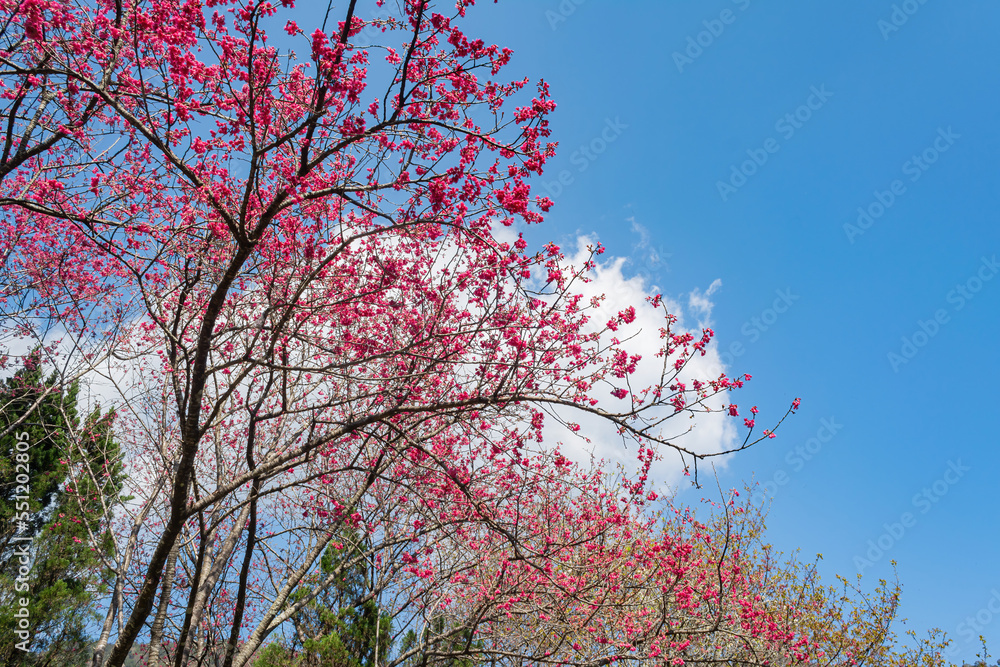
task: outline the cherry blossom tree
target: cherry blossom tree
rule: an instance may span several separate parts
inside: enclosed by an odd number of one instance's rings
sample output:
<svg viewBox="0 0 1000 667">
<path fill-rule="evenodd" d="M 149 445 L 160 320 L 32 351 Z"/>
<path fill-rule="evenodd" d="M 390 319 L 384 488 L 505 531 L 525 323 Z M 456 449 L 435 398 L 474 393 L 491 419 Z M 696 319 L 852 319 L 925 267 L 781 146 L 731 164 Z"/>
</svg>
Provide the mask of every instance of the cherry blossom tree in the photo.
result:
<svg viewBox="0 0 1000 667">
<path fill-rule="evenodd" d="M 723 632 L 718 621 L 684 628 L 649 620 L 651 582 L 673 576 L 658 604 L 686 610 L 694 592 L 674 586 L 701 535 L 648 537 L 649 464 L 666 450 L 696 470 L 702 455 L 663 435 L 669 418 L 709 411 L 739 413 L 724 395 L 750 378 L 688 377 L 689 362 L 706 352 L 713 333 L 683 331 L 655 294 L 644 304 L 615 304 L 610 320 L 591 319 L 602 303 L 579 296 L 595 257 L 571 267 L 555 244 L 533 251 L 512 229 L 541 222 L 552 201 L 531 194 L 529 182 L 554 154 L 547 117 L 555 107 L 546 84 L 500 78 L 512 52 L 466 35 L 461 26 L 471 0 L 439 8 L 424 0 L 406 0 L 366 21 L 356 0 L 328 9 L 321 27 L 299 28 L 287 0 L 99 0 L 81 5 L 60 0 L 27 0 L 0 6 L 4 19 L 0 97 L 5 128 L 0 173 L 4 259 L 0 281 L 6 336 L 47 342 L 71 375 L 105 373 L 134 500 L 100 520 L 118 525 L 120 540 L 102 557 L 114 578 L 92 664 L 121 666 L 138 640 L 148 642 L 153 659 L 185 666 L 213 654 L 225 665 L 248 665 L 264 643 L 357 561 L 349 559 L 325 574 L 320 560 L 348 530 L 359 538 L 350 551 L 370 569 L 370 594 L 415 641 L 382 661 L 389 665 L 458 651 L 504 662 L 594 663 L 684 655 L 681 636 Z M 805 630 L 765 622 L 750 585 L 718 554 L 708 557 L 728 595 L 727 622 L 741 629 L 717 648 L 763 646 L 803 660 L 814 647 Z M 595 416 L 613 425 L 638 458 L 636 473 L 609 481 L 604 471 L 579 468 L 542 437 L 547 418 L 577 430 L 572 414 Z M 662 309 L 661 350 L 643 359 L 625 334 L 639 306 Z M 640 364 L 658 369 L 654 383 L 634 386 Z M 528 614 L 545 623 L 511 628 Z M 742 448 L 754 445 L 753 413 Z M 644 576 L 642 587 L 614 582 Z"/>
</svg>

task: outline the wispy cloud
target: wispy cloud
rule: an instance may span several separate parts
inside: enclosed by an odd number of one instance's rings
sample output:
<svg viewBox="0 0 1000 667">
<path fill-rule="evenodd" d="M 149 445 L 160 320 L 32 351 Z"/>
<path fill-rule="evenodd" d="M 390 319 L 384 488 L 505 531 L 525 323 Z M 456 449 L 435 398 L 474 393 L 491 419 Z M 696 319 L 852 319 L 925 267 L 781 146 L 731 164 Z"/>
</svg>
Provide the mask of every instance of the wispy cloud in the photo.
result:
<svg viewBox="0 0 1000 667">
<path fill-rule="evenodd" d="M 710 298 L 722 285 L 721 279 L 715 279 L 704 292 L 696 288 L 690 293 L 689 298 L 688 305 L 692 312 L 697 314 L 699 318 L 699 327 L 707 327 L 711 326 L 711 315 L 714 305 Z"/>
</svg>

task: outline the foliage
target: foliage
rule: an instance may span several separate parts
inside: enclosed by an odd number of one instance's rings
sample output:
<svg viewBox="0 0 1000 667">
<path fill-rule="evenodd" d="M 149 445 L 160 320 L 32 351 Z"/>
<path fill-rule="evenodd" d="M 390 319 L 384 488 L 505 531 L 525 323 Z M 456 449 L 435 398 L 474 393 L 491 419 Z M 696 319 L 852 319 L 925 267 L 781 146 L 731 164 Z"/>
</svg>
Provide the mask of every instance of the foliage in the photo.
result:
<svg viewBox="0 0 1000 667">
<path fill-rule="evenodd" d="M 13 376 L 7 378 L 0 389 L 0 424 L 3 428 L 0 448 L 4 455 L 0 460 L 0 564 L 5 570 L 15 546 L 13 537 L 36 538 L 51 516 L 47 511 L 60 493 L 60 487 L 65 480 L 66 470 L 62 463 L 66 448 L 65 435 L 76 423 L 77 386 L 70 386 L 67 391 L 61 393 L 54 375 L 46 380 L 43 374 L 40 350 L 25 357 L 22 365 Z M 16 473 L 24 473 L 24 468 L 16 468 L 17 442 L 26 442 L 27 483 L 18 485 Z M 30 489 L 27 500 L 28 506 L 18 509 L 19 497 L 25 495 L 17 486 L 25 486 Z M 15 520 L 23 511 L 27 512 L 20 530 Z"/>
<path fill-rule="evenodd" d="M 29 482 L 25 485 L 5 484 L 2 509 L 4 547 L 0 573 L 0 597 L 6 609 L 15 610 L 15 600 L 27 598 L 31 654 L 14 648 L 21 640 L 14 633 L 18 619 L 6 614 L 0 622 L 0 656 L 5 664 L 87 664 L 88 625 L 94 618 L 93 604 L 103 592 L 102 554 L 109 552 L 114 535 L 100 520 L 108 507 L 116 506 L 122 483 L 121 461 L 110 429 L 115 415 L 95 408 L 81 425 L 77 414 L 78 384 L 61 391 L 54 374 L 44 380 L 38 351 L 26 357 L 23 367 L 7 380 L 0 398 L 4 407 L 0 415 L 6 425 L 17 425 L 3 439 L 4 463 L 17 461 L 18 441 L 26 444 Z M 16 495 L 28 496 L 28 518 L 22 524 L 15 520 Z M 20 576 L 21 553 L 30 554 L 28 576 Z M 16 480 L 12 470 L 3 480 Z"/>
<path fill-rule="evenodd" d="M 297 599 L 311 598 L 292 618 L 295 634 L 293 648 L 300 656 L 298 664 L 308 667 L 323 665 L 334 667 L 374 667 L 379 664 L 378 655 L 385 657 L 388 652 L 392 618 L 380 609 L 369 577 L 371 570 L 365 560 L 365 551 L 358 546 L 359 537 L 355 531 L 347 531 L 334 543 L 327 547 L 320 562 L 320 567 L 314 579 L 320 580 L 330 575 L 334 576 L 333 583 L 315 591 L 308 581 L 294 594 Z"/>
</svg>

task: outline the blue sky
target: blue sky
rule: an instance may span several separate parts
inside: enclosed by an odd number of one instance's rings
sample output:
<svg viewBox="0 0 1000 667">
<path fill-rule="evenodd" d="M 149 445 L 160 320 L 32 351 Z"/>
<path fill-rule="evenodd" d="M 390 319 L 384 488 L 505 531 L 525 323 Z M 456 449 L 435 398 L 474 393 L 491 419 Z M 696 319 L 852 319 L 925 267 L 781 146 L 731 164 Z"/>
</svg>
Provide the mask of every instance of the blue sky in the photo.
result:
<svg viewBox="0 0 1000 667">
<path fill-rule="evenodd" d="M 1000 137 L 997 80 L 1000 73 L 999 4 L 981 1 L 886 2 L 847 0 L 835 3 L 714 0 L 696 3 L 506 0 L 471 10 L 469 32 L 515 49 L 510 74 L 546 79 L 559 106 L 551 121 L 561 150 L 536 187 L 554 194 L 556 205 L 534 238 L 564 240 L 585 232 L 597 235 L 612 255 L 631 257 L 623 270 L 647 275 L 678 301 L 721 278 L 722 286 L 712 295 L 714 327 L 730 371 L 755 376 L 736 401 L 761 406 L 763 418 L 778 415 L 795 395 L 803 398 L 802 410 L 783 427 L 778 438 L 734 458 L 720 477 L 726 487 L 754 478 L 776 489 L 769 522 L 771 540 L 782 549 L 824 554 L 823 572 L 852 576 L 861 569 L 870 588 L 897 560 L 907 629 L 942 628 L 956 639 L 958 658 L 972 659 L 979 633 L 1000 653 L 1000 612 L 999 530 L 997 402 L 1000 314 L 1000 229 L 997 225 Z M 649 232 L 645 244 L 632 219 Z"/>
</svg>

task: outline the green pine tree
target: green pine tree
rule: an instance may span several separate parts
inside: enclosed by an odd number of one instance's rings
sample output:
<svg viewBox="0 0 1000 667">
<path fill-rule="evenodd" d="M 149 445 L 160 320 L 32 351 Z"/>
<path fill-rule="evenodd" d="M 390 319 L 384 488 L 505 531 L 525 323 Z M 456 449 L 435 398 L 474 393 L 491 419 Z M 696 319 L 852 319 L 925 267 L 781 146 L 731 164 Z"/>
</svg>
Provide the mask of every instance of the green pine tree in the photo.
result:
<svg viewBox="0 0 1000 667">
<path fill-rule="evenodd" d="M 364 560 L 358 560 L 344 568 L 331 585 L 324 588 L 299 612 L 291 618 L 295 631 L 295 639 L 288 645 L 277 642 L 272 643 L 263 650 L 255 662 L 255 667 L 376 667 L 385 663 L 390 649 L 392 618 L 378 607 L 377 600 L 370 597 L 371 587 L 368 568 Z M 336 571 L 338 567 L 357 559 L 359 551 L 357 534 L 348 530 L 341 538 L 340 544 L 328 547 L 322 557 L 319 571 L 313 579 L 317 581 Z M 314 588 L 304 585 L 294 596 L 299 600 L 309 595 Z"/>
<path fill-rule="evenodd" d="M 12 614 L 17 598 L 29 599 L 30 654 L 17 649 L 16 625 L 10 613 L 0 616 L 0 665 L 83 665 L 89 653 L 87 625 L 94 616 L 93 604 L 104 592 L 100 554 L 111 551 L 113 536 L 105 520 L 107 510 L 120 501 L 123 477 L 118 446 L 112 435 L 113 411 L 103 414 L 96 408 L 81 424 L 77 412 L 78 384 L 59 391 L 54 375 L 45 380 L 36 355 L 30 355 L 22 369 L 0 387 L 0 425 L 5 427 L 28 415 L 6 438 L 0 438 L 0 558 L 0 601 Z M 27 454 L 29 500 L 19 500 L 17 458 L 16 453 Z M 18 578 L 20 546 L 26 543 L 23 537 L 30 537 L 30 571 L 26 580 Z M 27 443 L 27 452 L 18 452 L 17 442 Z M 19 524 L 20 514 L 27 511 L 26 520 Z"/>
<path fill-rule="evenodd" d="M 6 564 L 14 547 L 14 536 L 34 538 L 38 535 L 49 514 L 46 510 L 51 507 L 67 472 L 61 463 L 65 442 L 62 435 L 77 419 L 76 405 L 78 388 L 75 384 L 62 392 L 57 389 L 54 376 L 45 380 L 39 353 L 35 351 L 25 359 L 22 368 L 0 385 L 0 432 L 12 431 L 0 439 L 0 547 L 0 567 Z M 27 461 L 16 459 L 18 442 L 27 446 Z M 19 500 L 18 486 L 27 486 L 30 490 L 27 501 Z M 28 502 L 27 521 L 20 525 L 14 520 L 25 510 L 23 502 Z M 27 474 L 27 484 L 18 484 L 18 474 Z"/>
<path fill-rule="evenodd" d="M 475 640 L 470 641 L 471 632 L 467 627 L 456 631 L 449 627 L 444 616 L 435 616 L 428 623 L 424 631 L 428 650 L 406 661 L 406 667 L 474 667 L 481 663 L 471 656 L 462 654 L 468 650 L 475 650 L 481 648 L 482 642 Z M 416 631 L 410 628 L 400 643 L 401 654 L 409 651 L 418 645 L 419 639 Z"/>
</svg>

